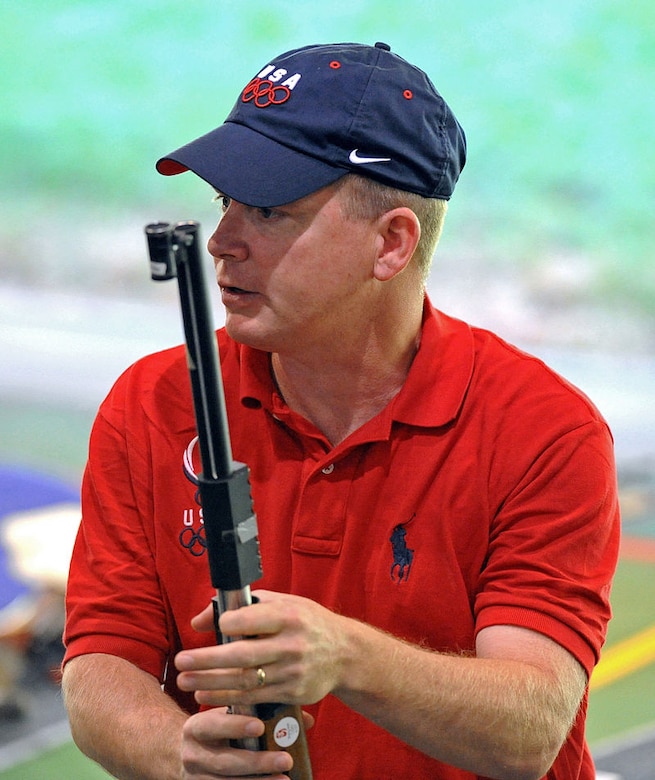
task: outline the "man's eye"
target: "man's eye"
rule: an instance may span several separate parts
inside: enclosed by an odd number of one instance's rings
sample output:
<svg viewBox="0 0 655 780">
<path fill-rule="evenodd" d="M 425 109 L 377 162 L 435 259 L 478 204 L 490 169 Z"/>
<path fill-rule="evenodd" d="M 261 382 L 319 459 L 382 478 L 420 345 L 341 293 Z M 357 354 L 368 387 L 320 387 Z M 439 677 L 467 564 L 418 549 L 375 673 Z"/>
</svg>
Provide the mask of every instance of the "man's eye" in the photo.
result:
<svg viewBox="0 0 655 780">
<path fill-rule="evenodd" d="M 225 213 L 229 207 L 231 203 L 231 199 L 229 196 L 218 193 L 213 199 L 214 202 L 217 202 L 222 213 Z"/>
<path fill-rule="evenodd" d="M 269 219 L 273 216 L 275 212 L 272 208 L 264 207 L 260 207 L 259 210 L 260 215 L 265 219 Z"/>
</svg>

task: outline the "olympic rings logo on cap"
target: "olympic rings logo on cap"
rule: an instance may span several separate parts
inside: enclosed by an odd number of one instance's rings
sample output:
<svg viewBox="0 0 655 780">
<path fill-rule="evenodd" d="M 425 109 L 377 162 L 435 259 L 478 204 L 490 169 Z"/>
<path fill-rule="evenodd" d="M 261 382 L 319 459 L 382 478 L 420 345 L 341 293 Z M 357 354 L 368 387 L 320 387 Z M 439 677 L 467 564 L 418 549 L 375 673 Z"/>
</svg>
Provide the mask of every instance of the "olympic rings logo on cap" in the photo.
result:
<svg viewBox="0 0 655 780">
<path fill-rule="evenodd" d="M 287 101 L 291 94 L 291 90 L 286 85 L 275 85 L 271 80 L 254 77 L 248 84 L 243 91 L 242 96 L 242 102 L 248 102 L 253 101 L 255 106 L 259 108 L 264 108 L 273 104 L 281 104 Z"/>
</svg>

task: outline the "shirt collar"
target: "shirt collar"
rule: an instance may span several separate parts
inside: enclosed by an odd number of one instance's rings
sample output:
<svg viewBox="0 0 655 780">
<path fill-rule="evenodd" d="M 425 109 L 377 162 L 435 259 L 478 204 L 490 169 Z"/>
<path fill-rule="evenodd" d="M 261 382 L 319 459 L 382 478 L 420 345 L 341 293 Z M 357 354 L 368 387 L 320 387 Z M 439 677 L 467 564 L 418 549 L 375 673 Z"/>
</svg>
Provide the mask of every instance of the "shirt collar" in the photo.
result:
<svg viewBox="0 0 655 780">
<path fill-rule="evenodd" d="M 470 326 L 435 309 L 426 296 L 424 304 L 422 331 L 420 345 L 402 389 L 392 402 L 394 420 L 408 424 L 429 427 L 444 426 L 457 417 L 470 383 L 474 364 L 474 340 Z"/>
<path fill-rule="evenodd" d="M 474 361 L 474 341 L 470 326 L 435 309 L 426 295 L 424 303 L 422 329 L 420 345 L 402 389 L 385 410 L 380 413 L 382 419 L 423 427 L 436 427 L 446 425 L 456 417 L 464 400 L 472 376 Z M 270 354 L 244 345 L 240 345 L 241 360 L 240 377 L 240 395 L 242 404 L 249 408 L 263 408 L 272 413 L 279 413 L 282 402 L 274 381 L 270 365 Z"/>
</svg>

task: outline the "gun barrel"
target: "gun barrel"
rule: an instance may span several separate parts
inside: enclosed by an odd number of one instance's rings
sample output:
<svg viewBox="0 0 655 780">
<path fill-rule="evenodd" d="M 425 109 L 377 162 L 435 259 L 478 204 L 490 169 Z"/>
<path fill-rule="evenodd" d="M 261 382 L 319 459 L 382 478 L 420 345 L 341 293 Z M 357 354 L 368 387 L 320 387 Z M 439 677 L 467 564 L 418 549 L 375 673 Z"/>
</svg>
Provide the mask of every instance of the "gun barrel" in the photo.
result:
<svg viewBox="0 0 655 780">
<path fill-rule="evenodd" d="M 219 643 L 236 639 L 222 637 L 219 627 L 219 618 L 224 611 L 251 605 L 250 584 L 262 576 L 256 518 L 253 511 L 247 465 L 233 461 L 216 335 L 213 327 L 208 294 L 199 251 L 199 223 L 192 221 L 171 224 L 163 222 L 148 224 L 145 229 L 149 249 L 152 278 L 156 281 L 177 278 L 187 350 L 187 357 L 202 467 L 202 472 L 197 477 L 202 508 L 211 581 L 217 592 L 213 600 L 216 637 Z M 311 780 L 312 774 L 300 708 L 294 705 L 278 704 L 260 704 L 238 712 L 257 716 L 266 723 L 266 731 L 261 740 L 246 740 L 240 746 L 249 749 L 287 750 L 294 757 L 294 766 L 289 775 L 292 780 Z"/>
</svg>

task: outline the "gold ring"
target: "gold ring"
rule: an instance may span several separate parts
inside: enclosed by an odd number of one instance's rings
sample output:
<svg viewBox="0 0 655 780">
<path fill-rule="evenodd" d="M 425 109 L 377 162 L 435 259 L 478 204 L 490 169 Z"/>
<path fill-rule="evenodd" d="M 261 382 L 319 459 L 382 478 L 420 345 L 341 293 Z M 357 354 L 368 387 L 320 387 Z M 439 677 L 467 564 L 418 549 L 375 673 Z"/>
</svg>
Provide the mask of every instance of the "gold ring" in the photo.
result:
<svg viewBox="0 0 655 780">
<path fill-rule="evenodd" d="M 262 688 L 265 684 L 266 680 L 266 672 L 260 667 L 256 669 L 257 679 L 257 686 Z"/>
</svg>

